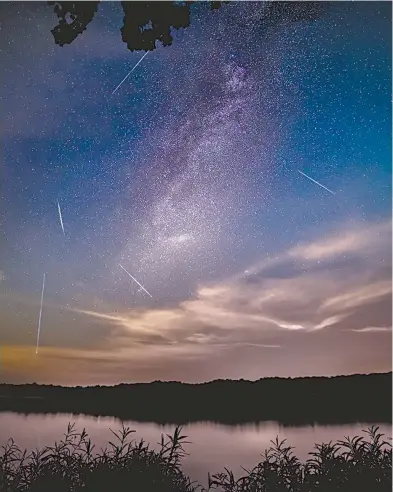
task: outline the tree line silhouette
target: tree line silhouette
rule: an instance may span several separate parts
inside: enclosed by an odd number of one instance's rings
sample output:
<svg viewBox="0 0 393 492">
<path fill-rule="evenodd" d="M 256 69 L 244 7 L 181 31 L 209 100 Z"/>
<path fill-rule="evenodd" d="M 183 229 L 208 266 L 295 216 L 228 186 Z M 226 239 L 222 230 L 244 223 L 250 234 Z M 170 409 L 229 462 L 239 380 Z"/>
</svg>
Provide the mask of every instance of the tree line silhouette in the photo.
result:
<svg viewBox="0 0 393 492">
<path fill-rule="evenodd" d="M 274 420 L 286 425 L 327 424 L 357 422 L 392 423 L 392 372 L 376 374 L 329 377 L 284 378 L 266 378 L 255 381 L 239 380 L 218 380 L 197 384 L 188 384 L 174 381 L 166 382 L 157 381 L 150 383 L 121 384 L 114 386 L 70 387 L 30 384 L 16 385 L 0 384 L 0 411 L 14 411 L 26 413 L 81 413 L 96 416 L 112 416 L 124 420 L 151 421 L 161 423 L 182 424 L 199 421 L 213 421 L 230 424 Z"/>
</svg>

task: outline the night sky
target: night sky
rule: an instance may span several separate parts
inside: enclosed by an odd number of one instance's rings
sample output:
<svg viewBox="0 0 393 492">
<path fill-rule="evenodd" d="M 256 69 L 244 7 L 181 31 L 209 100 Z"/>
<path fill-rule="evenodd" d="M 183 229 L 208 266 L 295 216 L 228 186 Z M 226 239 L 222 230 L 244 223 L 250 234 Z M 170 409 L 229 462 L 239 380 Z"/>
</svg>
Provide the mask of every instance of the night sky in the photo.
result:
<svg viewBox="0 0 393 492">
<path fill-rule="evenodd" d="M 175 32 L 173 45 L 150 52 L 116 92 L 112 92 L 144 53 L 128 51 L 121 39 L 122 11 L 120 4 L 104 2 L 89 27 L 70 45 L 56 46 L 50 30 L 58 23 L 52 8 L 42 3 L 1 3 L 2 129 L 2 245 L 0 281 L 1 381 L 64 384 L 111 384 L 130 381 L 175 380 L 195 382 L 221 378 L 257 379 L 267 376 L 329 375 L 389 371 L 391 367 L 392 306 L 391 289 L 391 2 L 335 2 L 327 6 L 321 18 L 312 22 L 266 24 L 264 3 L 237 3 L 212 11 L 202 4 L 192 6 L 191 27 Z M 46 278 L 38 355 L 36 344 L 43 274 Z M 147 289 L 151 298 L 120 268 L 119 263 Z M 328 188 L 333 194 L 302 175 L 301 171 Z M 58 200 L 62 211 L 64 236 L 59 219 Z"/>
</svg>

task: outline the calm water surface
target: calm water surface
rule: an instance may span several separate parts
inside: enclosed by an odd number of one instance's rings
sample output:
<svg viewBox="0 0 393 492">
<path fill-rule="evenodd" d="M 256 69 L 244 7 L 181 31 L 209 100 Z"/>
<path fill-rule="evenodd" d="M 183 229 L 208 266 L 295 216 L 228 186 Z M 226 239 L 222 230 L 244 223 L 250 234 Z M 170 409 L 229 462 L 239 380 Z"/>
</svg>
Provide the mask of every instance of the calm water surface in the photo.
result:
<svg viewBox="0 0 393 492">
<path fill-rule="evenodd" d="M 270 421 L 254 425 L 228 426 L 210 422 L 193 423 L 183 427 L 183 431 L 192 443 L 186 446 L 186 451 L 191 454 L 184 459 L 183 469 L 192 479 L 206 485 L 208 472 L 220 472 L 225 467 L 230 469 L 239 477 L 242 473 L 241 466 L 248 468 L 252 467 L 259 461 L 260 455 L 278 435 L 280 439 L 286 438 L 289 444 L 296 447 L 295 453 L 302 460 L 307 458 L 307 453 L 311 451 L 315 443 L 327 442 L 361 434 L 362 430 L 368 428 L 372 424 L 361 424 L 326 426 L 282 427 L 279 423 Z M 26 415 L 10 412 L 0 413 L 0 446 L 4 445 L 11 436 L 19 447 L 30 450 L 34 448 L 52 444 L 66 433 L 68 422 L 74 422 L 77 430 L 86 429 L 93 442 L 98 448 L 106 446 L 109 440 L 114 440 L 109 428 L 116 431 L 122 427 L 119 419 L 105 417 L 97 418 L 84 415 L 58 414 L 54 415 L 32 414 Z M 137 431 L 131 436 L 138 440 L 142 438 L 157 450 L 161 433 L 173 433 L 174 425 L 162 426 L 157 424 L 129 421 L 124 424 Z M 378 424 L 382 432 L 391 437 L 392 429 L 390 425 Z"/>
</svg>

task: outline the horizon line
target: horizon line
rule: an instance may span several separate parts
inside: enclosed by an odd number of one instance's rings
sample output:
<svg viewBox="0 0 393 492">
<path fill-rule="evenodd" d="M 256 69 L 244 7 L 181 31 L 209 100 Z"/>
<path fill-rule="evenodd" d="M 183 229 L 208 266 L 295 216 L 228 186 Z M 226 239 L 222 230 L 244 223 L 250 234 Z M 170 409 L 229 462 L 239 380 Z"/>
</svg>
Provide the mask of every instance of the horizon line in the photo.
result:
<svg viewBox="0 0 393 492">
<path fill-rule="evenodd" d="M 362 373 L 340 374 L 332 376 L 298 376 L 294 377 L 272 376 L 263 377 L 254 380 L 241 378 L 237 379 L 215 379 L 202 382 L 186 382 L 174 380 L 155 380 L 147 382 L 126 382 L 111 384 L 79 385 L 65 385 L 49 383 L 11 383 L 1 382 L 0 386 L 40 386 L 62 388 L 99 388 L 101 387 L 112 388 L 120 386 L 143 385 L 151 385 L 156 383 L 169 384 L 178 384 L 194 386 L 203 385 L 219 382 L 247 382 L 254 383 L 266 380 L 276 379 L 277 380 L 287 380 L 310 379 L 324 379 L 347 378 L 358 376 L 366 377 L 370 376 L 387 375 L 393 375 L 393 370 L 388 371 L 367 373 Z"/>
</svg>

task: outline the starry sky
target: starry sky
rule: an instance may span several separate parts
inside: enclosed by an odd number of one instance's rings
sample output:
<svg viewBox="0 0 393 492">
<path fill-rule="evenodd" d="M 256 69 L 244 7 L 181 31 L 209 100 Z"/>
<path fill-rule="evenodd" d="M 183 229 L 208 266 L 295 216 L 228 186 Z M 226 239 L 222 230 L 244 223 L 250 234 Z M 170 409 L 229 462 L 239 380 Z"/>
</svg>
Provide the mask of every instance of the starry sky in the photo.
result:
<svg viewBox="0 0 393 492">
<path fill-rule="evenodd" d="M 263 2 L 229 4 L 211 12 L 203 3 L 192 6 L 191 27 L 175 32 L 173 46 L 151 51 L 116 92 L 112 92 L 142 56 L 142 52 L 130 52 L 121 40 L 122 10 L 119 4 L 103 2 L 88 29 L 70 45 L 56 47 L 50 30 L 58 23 L 52 9 L 43 3 L 1 3 L 2 129 L 2 244 L 0 285 L 1 381 L 79 385 L 158 380 L 204 381 L 217 378 L 252 379 L 269 376 L 329 375 L 391 371 L 392 304 L 391 291 L 391 3 L 387 2 L 336 2 L 326 5 L 322 16 L 315 21 L 269 23 Z M 35 354 L 43 272 L 46 276 L 39 349 Z M 119 265 L 132 274 L 152 296 L 147 295 Z M 326 186 L 333 194 L 302 175 L 299 170 Z M 61 207 L 64 229 L 62 233 L 57 202 Z"/>
</svg>

